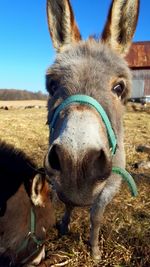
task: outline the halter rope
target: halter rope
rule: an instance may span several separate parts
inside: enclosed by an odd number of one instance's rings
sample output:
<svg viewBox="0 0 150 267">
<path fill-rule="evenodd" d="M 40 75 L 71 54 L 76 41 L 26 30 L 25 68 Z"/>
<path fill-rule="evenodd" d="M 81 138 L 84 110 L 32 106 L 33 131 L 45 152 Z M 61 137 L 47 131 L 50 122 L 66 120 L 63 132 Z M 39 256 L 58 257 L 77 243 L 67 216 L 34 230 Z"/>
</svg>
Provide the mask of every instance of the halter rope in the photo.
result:
<svg viewBox="0 0 150 267">
<path fill-rule="evenodd" d="M 92 107 L 95 108 L 101 117 L 106 127 L 109 141 L 111 149 L 112 149 L 112 155 L 114 155 L 116 151 L 117 141 L 115 135 L 108 117 L 105 111 L 101 105 L 93 98 L 87 95 L 72 95 L 66 99 L 59 105 L 54 114 L 52 120 L 50 124 L 51 130 L 52 131 L 53 131 L 57 117 L 62 110 L 67 106 L 73 103 L 78 103 L 87 105 Z"/>
<path fill-rule="evenodd" d="M 43 244 L 44 243 L 40 240 L 38 240 L 35 234 L 36 223 L 35 216 L 33 209 L 31 207 L 30 216 L 30 230 L 26 237 L 23 241 L 20 246 L 17 250 L 17 254 L 18 254 L 27 248 L 30 238 L 33 240 L 36 245 L 36 249 L 27 257 L 23 259 L 20 263 L 23 264 L 27 263 L 30 258 L 34 256 L 40 249 Z"/>
<path fill-rule="evenodd" d="M 50 137 L 52 136 L 54 131 L 55 125 L 55 123 L 60 112 L 65 109 L 69 105 L 78 103 L 87 105 L 92 107 L 95 108 L 101 117 L 104 123 L 107 130 L 107 132 L 110 148 L 112 152 L 112 156 L 115 155 L 117 146 L 117 141 L 116 136 L 112 127 L 109 119 L 106 112 L 105 111 L 98 101 L 91 97 L 87 95 L 77 94 L 78 95 L 74 95 L 70 96 L 61 103 L 56 109 L 53 115 L 52 119 L 50 123 Z M 138 192 L 137 193 L 137 188 L 132 176 L 125 170 L 119 167 L 113 167 L 112 170 L 112 172 L 118 174 L 122 176 L 123 180 L 125 180 L 127 183 L 131 192 L 132 196 L 137 196 Z"/>
</svg>

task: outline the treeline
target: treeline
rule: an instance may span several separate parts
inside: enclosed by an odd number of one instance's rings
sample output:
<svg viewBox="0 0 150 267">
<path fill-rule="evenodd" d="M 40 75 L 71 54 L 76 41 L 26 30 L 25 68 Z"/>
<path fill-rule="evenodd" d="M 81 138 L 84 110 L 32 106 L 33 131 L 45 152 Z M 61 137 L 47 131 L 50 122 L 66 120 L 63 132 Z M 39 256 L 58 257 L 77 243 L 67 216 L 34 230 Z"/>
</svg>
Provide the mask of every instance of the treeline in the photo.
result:
<svg viewBox="0 0 150 267">
<path fill-rule="evenodd" d="M 48 96 L 47 95 L 42 93 L 41 91 L 35 92 L 28 91 L 26 90 L 10 89 L 0 89 L 0 100 L 8 100 L 6 101 L 11 100 L 47 100 Z"/>
</svg>

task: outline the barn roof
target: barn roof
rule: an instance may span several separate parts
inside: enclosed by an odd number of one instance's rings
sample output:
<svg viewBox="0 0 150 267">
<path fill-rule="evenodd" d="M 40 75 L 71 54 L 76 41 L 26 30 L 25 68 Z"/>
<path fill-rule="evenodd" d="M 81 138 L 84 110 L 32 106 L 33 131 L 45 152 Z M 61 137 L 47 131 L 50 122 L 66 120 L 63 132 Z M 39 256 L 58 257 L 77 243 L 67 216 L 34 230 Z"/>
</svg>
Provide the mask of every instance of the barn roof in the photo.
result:
<svg viewBox="0 0 150 267">
<path fill-rule="evenodd" d="M 134 68 L 150 68 L 150 41 L 146 41 L 144 42 L 136 42 L 132 44 L 130 49 L 129 53 L 126 58 L 129 65 L 129 67 Z"/>
</svg>

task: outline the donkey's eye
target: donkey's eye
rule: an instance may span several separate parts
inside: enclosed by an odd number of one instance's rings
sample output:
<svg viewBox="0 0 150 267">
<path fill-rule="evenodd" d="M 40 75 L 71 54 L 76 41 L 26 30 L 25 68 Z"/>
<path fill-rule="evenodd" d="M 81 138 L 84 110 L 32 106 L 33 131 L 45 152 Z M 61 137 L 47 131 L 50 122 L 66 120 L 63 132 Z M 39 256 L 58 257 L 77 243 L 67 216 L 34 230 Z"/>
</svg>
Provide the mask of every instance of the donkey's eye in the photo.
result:
<svg viewBox="0 0 150 267">
<path fill-rule="evenodd" d="M 118 97 L 121 97 L 125 89 L 125 85 L 123 81 L 121 81 L 113 87 L 112 90 L 115 94 L 117 94 Z"/>
</svg>

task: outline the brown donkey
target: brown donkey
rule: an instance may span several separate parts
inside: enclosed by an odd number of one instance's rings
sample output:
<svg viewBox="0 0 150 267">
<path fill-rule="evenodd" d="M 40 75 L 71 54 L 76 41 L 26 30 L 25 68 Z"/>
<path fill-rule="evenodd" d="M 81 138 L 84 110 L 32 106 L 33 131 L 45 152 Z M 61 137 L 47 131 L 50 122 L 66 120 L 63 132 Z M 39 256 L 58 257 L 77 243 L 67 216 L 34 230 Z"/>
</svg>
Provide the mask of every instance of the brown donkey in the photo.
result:
<svg viewBox="0 0 150 267">
<path fill-rule="evenodd" d="M 47 12 L 49 29 L 54 46 L 58 52 L 57 57 L 54 63 L 48 70 L 46 76 L 46 84 L 50 97 L 48 108 L 48 122 L 53 128 L 50 134 L 50 147 L 45 159 L 45 166 L 51 180 L 54 185 L 59 197 L 66 204 L 66 212 L 59 227 L 62 234 L 67 233 L 71 212 L 75 206 L 91 206 L 90 218 L 91 224 L 90 243 L 93 257 L 98 260 L 100 253 L 98 243 L 100 226 L 105 208 L 119 190 L 122 178 L 118 175 L 111 172 L 114 165 L 125 169 L 125 159 L 123 139 L 123 130 L 122 119 L 124 107 L 130 94 L 131 84 L 131 75 L 128 66 L 123 58 L 128 52 L 137 22 L 139 6 L 139 0 L 114 0 L 111 5 L 106 25 L 102 34 L 101 40 L 95 40 L 91 37 L 86 41 L 81 41 L 81 36 L 77 27 L 69 0 L 49 0 L 47 3 Z M 113 157 L 109 142 L 108 133 L 104 121 L 93 104 L 75 100 L 73 104 L 61 104 L 71 97 L 76 98 L 76 95 L 98 102 L 105 111 L 109 119 L 113 131 L 117 140 L 117 147 Z M 64 105 L 60 109 L 60 104 Z"/>
<path fill-rule="evenodd" d="M 0 267 L 9 266 L 21 266 L 24 264 L 32 263 L 32 266 L 37 265 L 45 256 L 45 248 L 44 243 L 46 239 L 47 230 L 55 223 L 54 211 L 50 199 L 50 189 L 46 180 L 46 176 L 42 169 L 38 169 L 34 162 L 22 151 L 18 149 L 16 149 L 12 146 L 0 141 Z"/>
</svg>

